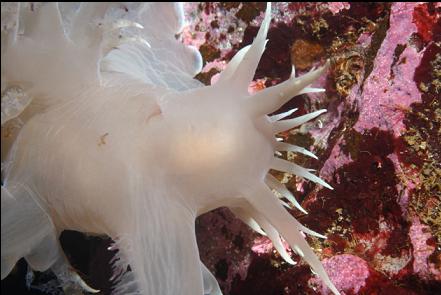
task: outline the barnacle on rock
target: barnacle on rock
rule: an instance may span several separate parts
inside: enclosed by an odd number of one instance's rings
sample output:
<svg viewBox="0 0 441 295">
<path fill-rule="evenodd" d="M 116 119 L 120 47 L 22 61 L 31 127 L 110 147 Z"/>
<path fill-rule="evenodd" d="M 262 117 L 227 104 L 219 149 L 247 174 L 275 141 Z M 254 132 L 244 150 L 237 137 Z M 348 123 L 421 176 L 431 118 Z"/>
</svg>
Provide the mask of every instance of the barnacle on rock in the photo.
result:
<svg viewBox="0 0 441 295">
<path fill-rule="evenodd" d="M 335 80 L 336 89 L 339 94 L 343 96 L 347 96 L 354 85 L 360 82 L 363 76 L 364 64 L 363 58 L 362 54 L 354 50 L 349 51 L 351 52 L 346 52 L 336 57 L 335 58 L 335 65 L 333 69 Z"/>
</svg>

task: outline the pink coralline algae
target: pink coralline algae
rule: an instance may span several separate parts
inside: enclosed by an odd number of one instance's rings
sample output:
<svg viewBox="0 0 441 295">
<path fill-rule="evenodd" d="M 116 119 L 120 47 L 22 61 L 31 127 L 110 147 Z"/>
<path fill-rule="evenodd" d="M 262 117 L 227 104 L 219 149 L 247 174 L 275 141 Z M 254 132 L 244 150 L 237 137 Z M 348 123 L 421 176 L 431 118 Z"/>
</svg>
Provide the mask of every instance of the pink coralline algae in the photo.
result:
<svg viewBox="0 0 441 295">
<path fill-rule="evenodd" d="M 332 13 L 333 14 L 338 14 L 341 10 L 345 9 L 349 9 L 350 7 L 350 3 L 348 2 L 329 2 L 328 5 L 329 9 Z"/>
<path fill-rule="evenodd" d="M 366 261 L 356 256 L 348 254 L 341 255 L 337 255 L 327 259 L 323 259 L 323 263 L 325 268 L 333 281 L 338 282 L 336 286 L 339 290 L 342 290 L 346 295 L 350 292 L 357 294 L 362 287 L 366 285 L 366 280 L 370 274 L 369 267 Z M 324 286 L 320 285 L 319 287 L 313 287 L 323 294 L 332 294 Z M 319 281 L 315 278 L 310 280 L 310 284 L 313 286 Z"/>
<path fill-rule="evenodd" d="M 327 179 L 331 178 L 335 170 L 336 170 L 345 164 L 347 164 L 351 162 L 352 161 L 350 157 L 350 155 L 345 154 L 341 148 L 340 147 L 341 142 L 337 142 L 331 152 L 331 153 L 325 163 L 324 163 L 320 173 Z M 340 184 L 341 180 L 337 178 L 336 177 L 335 181 Z"/>
<path fill-rule="evenodd" d="M 357 131 L 367 130 L 376 127 L 386 130 L 392 130 L 395 136 L 399 136 L 404 128 L 403 120 L 405 115 L 402 110 L 409 107 L 411 103 L 421 101 L 420 94 L 415 83 L 409 83 L 413 78 L 414 69 L 419 65 L 423 52 L 418 52 L 418 50 L 409 44 L 412 41 L 410 37 L 415 33 L 417 29 L 416 25 L 412 21 L 412 14 L 417 4 L 413 3 L 405 3 L 403 4 L 394 4 L 391 9 L 390 26 L 375 59 L 373 69 L 371 73 L 364 83 L 362 95 L 357 95 L 357 102 L 360 106 L 360 112 L 358 121 L 354 127 Z M 400 50 L 399 55 L 396 54 L 397 49 Z"/>
<path fill-rule="evenodd" d="M 275 254 L 274 248 L 270 239 L 264 236 L 254 239 L 254 243 L 252 246 L 251 250 L 258 255 L 269 254 L 273 251 Z M 292 255 L 292 251 L 286 241 L 282 240 L 284 247 L 287 251 L 289 253 Z"/>
<path fill-rule="evenodd" d="M 252 251 L 258 254 L 264 254 L 271 253 L 274 249 L 274 248 L 271 242 L 268 238 L 264 237 L 259 237 L 254 240 L 254 244 L 252 247 Z"/>
<path fill-rule="evenodd" d="M 430 233 L 430 229 L 428 226 L 421 224 L 418 218 L 414 217 L 413 223 L 409 231 L 413 247 L 413 255 L 414 259 L 413 264 L 413 268 L 414 272 L 419 274 L 422 278 L 429 278 L 433 275 L 437 280 L 441 280 L 441 269 L 436 269 L 433 263 L 428 262 L 430 255 L 432 255 L 436 247 L 427 243 L 427 242 L 431 237 Z"/>
<path fill-rule="evenodd" d="M 205 258 L 205 263 L 219 279 L 220 285 L 225 292 L 229 292 L 232 284 L 233 280 L 238 278 L 242 279 L 246 278 L 248 269 L 250 262 L 249 256 L 251 255 L 250 250 L 252 246 L 254 235 L 251 231 L 226 208 L 216 210 L 216 214 L 206 214 L 202 216 L 197 220 L 196 229 L 198 233 L 198 244 L 205 245 L 200 251 L 200 256 Z"/>
</svg>

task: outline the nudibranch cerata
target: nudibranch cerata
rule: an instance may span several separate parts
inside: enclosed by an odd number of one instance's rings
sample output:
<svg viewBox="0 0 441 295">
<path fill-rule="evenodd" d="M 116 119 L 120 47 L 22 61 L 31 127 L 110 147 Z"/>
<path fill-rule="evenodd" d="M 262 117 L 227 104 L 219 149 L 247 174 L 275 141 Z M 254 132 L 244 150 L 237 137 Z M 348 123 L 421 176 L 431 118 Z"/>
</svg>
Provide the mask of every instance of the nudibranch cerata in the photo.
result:
<svg viewBox="0 0 441 295">
<path fill-rule="evenodd" d="M 86 284 L 71 268 L 59 245 L 58 236 L 65 229 L 110 236 L 119 250 L 114 260 L 115 294 L 221 294 L 216 279 L 200 261 L 195 235 L 195 219 L 200 215 L 221 206 L 229 207 L 240 218 L 258 232 L 267 235 L 285 260 L 294 263 L 281 242 L 282 236 L 294 251 L 304 259 L 335 295 L 339 294 L 317 257 L 306 242 L 303 233 L 325 238 L 300 224 L 284 207 L 272 190 L 277 190 L 296 206 L 303 210 L 283 184 L 267 173 L 271 169 L 290 173 L 332 189 L 328 184 L 307 169 L 278 157 L 276 151 L 292 151 L 312 155 L 303 148 L 277 141 L 275 134 L 301 125 L 326 111 L 320 110 L 293 119 L 281 120 L 293 112 L 268 117 L 295 95 L 324 90 L 308 87 L 327 70 L 328 65 L 253 94 L 247 91 L 265 47 L 271 16 L 270 3 L 258 33 L 252 44 L 241 49 L 229 63 L 216 84 L 206 87 L 192 77 L 201 70 L 201 58 L 198 51 L 180 43 L 174 35 L 182 29 L 182 4 L 161 3 L 133 4 L 126 10 L 114 3 L 56 4 L 2 4 L 2 63 L 2 126 L 12 125 L 20 131 L 2 141 L 1 253 L 1 279 L 11 271 L 18 259 L 24 257 L 33 270 L 52 269 L 62 284 L 75 284 L 89 292 L 98 292 Z"/>
</svg>

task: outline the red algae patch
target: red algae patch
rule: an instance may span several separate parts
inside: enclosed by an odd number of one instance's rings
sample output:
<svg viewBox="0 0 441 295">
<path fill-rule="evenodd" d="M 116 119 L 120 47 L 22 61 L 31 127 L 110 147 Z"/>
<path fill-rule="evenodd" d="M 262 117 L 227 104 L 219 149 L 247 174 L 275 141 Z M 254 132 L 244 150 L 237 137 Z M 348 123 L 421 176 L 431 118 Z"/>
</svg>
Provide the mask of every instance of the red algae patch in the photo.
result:
<svg viewBox="0 0 441 295">
<path fill-rule="evenodd" d="M 302 39 L 298 39 L 292 44 L 291 51 L 291 60 L 297 70 L 305 70 L 310 68 L 314 62 L 324 55 L 324 50 L 322 46 L 316 43 L 313 43 Z"/>
</svg>

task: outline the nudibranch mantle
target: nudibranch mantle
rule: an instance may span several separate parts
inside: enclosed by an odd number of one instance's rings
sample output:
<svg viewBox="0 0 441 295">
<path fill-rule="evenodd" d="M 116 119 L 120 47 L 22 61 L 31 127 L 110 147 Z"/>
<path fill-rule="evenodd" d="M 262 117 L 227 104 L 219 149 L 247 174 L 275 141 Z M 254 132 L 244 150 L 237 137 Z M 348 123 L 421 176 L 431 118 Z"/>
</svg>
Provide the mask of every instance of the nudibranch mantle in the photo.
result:
<svg viewBox="0 0 441 295">
<path fill-rule="evenodd" d="M 8 154 L 2 164 L 2 279 L 9 273 L 18 259 L 24 257 L 34 270 L 45 270 L 51 268 L 63 284 L 77 284 L 86 291 L 98 292 L 85 284 L 70 267 L 58 243 L 58 235 L 66 229 L 111 236 L 119 251 L 114 260 L 114 294 L 222 294 L 215 278 L 200 261 L 195 235 L 195 219 L 199 215 L 221 206 L 227 206 L 240 218 L 258 232 L 267 235 L 286 262 L 294 264 L 281 241 L 282 236 L 335 294 L 340 294 L 300 232 L 323 237 L 303 226 L 292 217 L 272 191 L 277 190 L 300 210 L 304 211 L 284 185 L 267 173 L 271 169 L 292 173 L 332 189 L 328 184 L 303 167 L 274 156 L 277 151 L 292 151 L 314 156 L 302 148 L 277 141 L 274 135 L 300 125 L 322 114 L 325 109 L 292 119 L 280 120 L 293 112 L 267 117 L 295 95 L 324 90 L 308 87 L 327 70 L 327 65 L 298 78 L 293 75 L 289 80 L 251 95 L 248 88 L 265 47 L 271 16 L 270 3 L 257 36 L 251 45 L 241 49 L 229 63 L 216 84 L 205 87 L 191 77 L 201 69 L 201 58 L 197 51 L 179 43 L 173 36 L 182 28 L 181 4 L 161 3 L 140 5 L 123 13 L 108 3 L 83 3 L 80 7 L 60 9 L 58 3 L 46 3 L 30 9 L 17 5 L 16 25 L 2 32 L 2 110 L 9 118 L 2 125 L 17 119 L 24 123 L 15 140 L 4 144 Z M 22 108 L 3 103 L 17 97 L 32 97 Z M 131 267 L 132 272 L 125 272 L 127 265 Z"/>
</svg>

